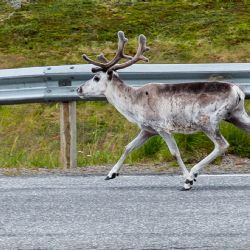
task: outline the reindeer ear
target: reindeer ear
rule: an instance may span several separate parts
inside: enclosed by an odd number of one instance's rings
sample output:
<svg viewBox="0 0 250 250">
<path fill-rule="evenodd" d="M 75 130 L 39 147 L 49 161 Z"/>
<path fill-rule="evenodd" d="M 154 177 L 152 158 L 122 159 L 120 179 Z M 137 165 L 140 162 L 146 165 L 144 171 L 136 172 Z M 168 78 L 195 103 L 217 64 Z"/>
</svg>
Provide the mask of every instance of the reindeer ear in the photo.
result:
<svg viewBox="0 0 250 250">
<path fill-rule="evenodd" d="M 111 71 L 107 71 L 108 79 L 110 82 L 112 80 L 113 74 L 113 70 L 109 70 Z"/>
</svg>

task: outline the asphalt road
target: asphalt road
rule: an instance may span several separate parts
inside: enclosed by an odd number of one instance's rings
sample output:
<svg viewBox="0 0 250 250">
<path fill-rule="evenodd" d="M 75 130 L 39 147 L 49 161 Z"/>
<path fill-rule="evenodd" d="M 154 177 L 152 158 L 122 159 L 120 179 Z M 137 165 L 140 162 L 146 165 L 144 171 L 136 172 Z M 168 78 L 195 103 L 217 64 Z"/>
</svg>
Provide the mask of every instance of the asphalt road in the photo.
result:
<svg viewBox="0 0 250 250">
<path fill-rule="evenodd" d="M 159 176 L 122 176 L 110 181 L 104 181 L 104 176 L 48 176 L 26 177 L 0 177 L 0 249 L 40 249 L 73 249 L 107 249 L 112 250 L 127 249 L 186 249 L 250 249 L 250 175 L 234 176 L 200 176 L 193 190 L 186 192 L 179 191 L 183 182 L 180 176 L 157 175 Z"/>
</svg>

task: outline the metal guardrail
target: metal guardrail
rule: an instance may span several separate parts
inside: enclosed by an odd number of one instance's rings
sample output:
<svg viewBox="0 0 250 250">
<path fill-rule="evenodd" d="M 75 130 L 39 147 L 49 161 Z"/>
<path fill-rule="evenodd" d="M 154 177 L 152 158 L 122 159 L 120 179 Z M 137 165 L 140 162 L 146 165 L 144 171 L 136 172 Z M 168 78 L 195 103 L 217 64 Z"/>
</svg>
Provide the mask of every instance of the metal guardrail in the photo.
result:
<svg viewBox="0 0 250 250">
<path fill-rule="evenodd" d="M 76 88 L 87 80 L 91 78 L 91 65 L 74 65 L 42 67 L 38 67 L 11 69 L 6 69 L 0 70 L 0 104 L 16 104 L 25 103 L 48 102 L 53 102 L 76 101 L 80 100 L 76 93 Z M 118 71 L 121 77 L 128 85 L 139 86 L 150 82 L 171 83 L 216 80 L 232 82 L 237 84 L 245 91 L 247 98 L 250 98 L 250 63 L 229 63 L 227 64 L 138 64 L 134 65 L 129 68 Z M 88 100 L 92 100 L 105 99 L 102 96 L 96 96 Z"/>
<path fill-rule="evenodd" d="M 14 104 L 44 102 L 61 102 L 60 107 L 60 151 L 61 165 L 65 168 L 73 168 L 77 166 L 76 121 L 76 101 L 80 100 L 76 92 L 77 87 L 92 77 L 91 65 L 65 65 L 63 66 L 38 67 L 0 70 L 0 104 Z M 150 82 L 169 83 L 199 82 L 201 81 L 216 80 L 233 82 L 241 86 L 245 92 L 247 97 L 250 98 L 250 63 L 237 63 L 235 64 L 152 64 L 137 64 L 123 70 L 119 71 L 121 78 L 128 84 L 136 87 Z M 106 99 L 103 96 L 93 96 L 90 100 Z"/>
</svg>

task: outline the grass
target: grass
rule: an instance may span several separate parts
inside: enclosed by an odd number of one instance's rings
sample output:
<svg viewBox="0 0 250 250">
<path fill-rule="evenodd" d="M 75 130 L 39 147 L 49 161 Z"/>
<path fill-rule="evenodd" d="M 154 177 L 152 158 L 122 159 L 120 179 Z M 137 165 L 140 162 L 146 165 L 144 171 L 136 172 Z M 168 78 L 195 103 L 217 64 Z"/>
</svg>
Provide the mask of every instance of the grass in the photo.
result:
<svg viewBox="0 0 250 250">
<path fill-rule="evenodd" d="M 80 55 L 85 52 L 92 57 L 102 51 L 110 59 L 114 54 L 117 41 L 116 34 L 118 30 L 123 30 L 129 39 L 129 43 L 126 48 L 127 54 L 134 54 L 138 34 L 142 33 L 146 35 L 151 49 L 147 55 L 152 63 L 185 63 L 250 62 L 249 5 L 245 0 L 215 1 L 207 0 L 190 1 L 186 0 L 168 1 L 145 1 L 127 0 L 123 1 L 49 0 L 24 1 L 21 9 L 13 9 L 5 1 L 0 0 L 0 68 L 6 68 L 83 63 Z M 35 104 L 24 105 L 4 106 L 0 107 L 0 134 L 2 145 L 0 149 L 0 167 L 58 167 L 59 137 L 59 105 Z M 124 147 L 138 132 L 138 128 L 128 122 L 110 105 L 104 102 L 89 102 L 87 103 L 78 103 L 77 113 L 78 117 L 77 125 L 78 131 L 78 166 L 97 164 L 114 163 L 119 157 Z M 212 143 L 202 134 L 194 135 L 175 135 L 184 159 L 188 163 L 193 163 L 205 156 L 213 147 Z M 127 163 L 158 163 L 172 160 L 164 142 L 160 137 L 154 137 L 141 148 L 137 150 L 128 157 Z M 235 154 L 246 157 L 250 157 L 250 136 L 227 123 L 223 123 L 220 128 L 231 145 L 229 152 Z M 247 101 L 247 109 L 250 113 L 250 103 Z"/>
<path fill-rule="evenodd" d="M 1 106 L 0 111 L 1 115 L 0 124 L 0 134 L 2 142 L 2 146 L 0 149 L 0 167 L 20 167 L 35 168 L 39 167 L 54 168 L 58 167 L 59 137 L 59 104 L 30 104 L 28 105 Z M 90 102 L 86 103 L 82 102 L 77 104 L 78 155 L 78 165 L 81 166 L 101 164 L 109 164 L 113 163 L 118 159 L 127 143 L 129 143 L 139 130 L 133 125 L 127 121 L 109 104 L 105 102 Z M 158 135 L 149 140 L 144 146 L 137 150 L 129 156 L 126 162 L 130 164 L 134 164 L 138 163 L 143 164 L 161 163 L 173 160 L 163 140 Z M 196 162 L 204 157 L 208 152 L 212 150 L 213 145 L 202 132 L 194 135 L 183 135 L 179 134 L 175 136 L 184 160 L 189 164 Z M 225 122 L 221 126 L 222 133 L 231 144 L 228 152 L 246 157 L 250 157 L 250 135 Z M 250 103 L 248 102 L 248 113 L 250 110 Z"/>
<path fill-rule="evenodd" d="M 59 116 L 57 105 L 33 104 L 35 105 L 24 105 L 2 106 L 0 108 L 1 117 L 0 122 L 0 135 L 1 139 L 0 156 L 0 166 L 3 167 L 23 167 L 21 166 L 30 167 L 54 167 L 58 166 L 59 133 L 59 126 L 58 122 Z"/>
<path fill-rule="evenodd" d="M 246 1 L 188 1 L 184 0 L 170 1 L 114 1 L 58 0 L 40 0 L 33 1 L 29 4 L 24 4 L 22 8 L 16 11 L 10 18 L 0 22 L 0 64 L 2 68 L 9 67 L 82 63 L 81 55 L 84 51 L 93 56 L 102 50 L 108 57 L 112 56 L 116 47 L 116 32 L 122 29 L 130 40 L 126 50 L 133 54 L 138 34 L 143 33 L 147 36 L 150 47 L 149 57 L 151 62 L 166 63 L 215 62 L 246 62 L 250 60 L 249 37 L 249 6 Z M 6 9 L 1 11 L 6 13 Z"/>
</svg>

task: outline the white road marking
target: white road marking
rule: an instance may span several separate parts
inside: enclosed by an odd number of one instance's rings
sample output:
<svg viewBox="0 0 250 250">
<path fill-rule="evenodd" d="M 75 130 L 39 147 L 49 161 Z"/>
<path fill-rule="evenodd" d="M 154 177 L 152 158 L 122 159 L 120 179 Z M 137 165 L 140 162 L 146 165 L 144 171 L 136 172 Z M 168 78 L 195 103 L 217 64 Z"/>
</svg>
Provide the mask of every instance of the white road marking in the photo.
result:
<svg viewBox="0 0 250 250">
<path fill-rule="evenodd" d="M 198 175 L 198 177 L 250 177 L 250 174 L 200 174 L 202 175 Z"/>
</svg>

